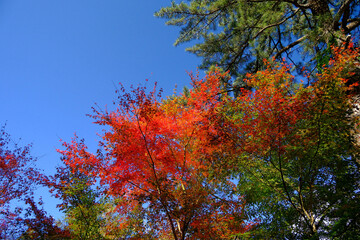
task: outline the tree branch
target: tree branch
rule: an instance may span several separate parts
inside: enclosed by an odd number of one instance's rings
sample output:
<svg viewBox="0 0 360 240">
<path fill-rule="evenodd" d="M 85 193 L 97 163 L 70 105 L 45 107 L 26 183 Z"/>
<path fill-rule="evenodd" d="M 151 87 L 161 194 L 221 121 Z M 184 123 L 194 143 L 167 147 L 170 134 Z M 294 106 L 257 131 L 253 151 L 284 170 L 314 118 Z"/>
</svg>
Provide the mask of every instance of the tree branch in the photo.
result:
<svg viewBox="0 0 360 240">
<path fill-rule="evenodd" d="M 353 0 L 345 0 L 345 2 L 343 3 L 334 17 L 333 22 L 333 29 L 336 30 L 337 30 L 337 28 L 339 24 L 340 19 L 346 9 L 347 9 L 351 2 L 355 1 Z"/>
<path fill-rule="evenodd" d="M 345 27 L 347 28 L 349 32 L 353 30 L 359 26 L 360 26 L 360 18 L 354 18 L 356 19 L 352 19 L 347 22 L 351 22 Z"/>
<path fill-rule="evenodd" d="M 305 40 L 308 36 L 307 34 L 302 37 L 293 42 L 280 50 L 274 57 L 276 59 L 281 56 L 282 53 L 286 51 L 300 43 Z"/>
<path fill-rule="evenodd" d="M 255 35 L 252 39 L 255 39 L 257 37 L 263 32 L 267 29 L 273 27 L 278 26 L 285 22 L 289 19 L 296 15 L 297 13 L 297 12 L 301 9 L 297 8 L 294 13 L 287 17 L 281 21 L 273 24 L 268 25 L 263 28 L 258 32 Z"/>
</svg>

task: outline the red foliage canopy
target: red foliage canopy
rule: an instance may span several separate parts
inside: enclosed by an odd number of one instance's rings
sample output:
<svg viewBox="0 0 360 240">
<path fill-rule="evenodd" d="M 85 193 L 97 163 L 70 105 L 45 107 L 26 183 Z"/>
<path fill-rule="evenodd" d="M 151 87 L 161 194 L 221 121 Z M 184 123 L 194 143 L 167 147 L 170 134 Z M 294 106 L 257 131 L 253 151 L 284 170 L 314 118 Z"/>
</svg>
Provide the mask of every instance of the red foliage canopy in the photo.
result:
<svg viewBox="0 0 360 240">
<path fill-rule="evenodd" d="M 105 131 L 100 145 L 104 151 L 96 155 L 89 153 L 83 141 L 74 140 L 70 143 L 64 143 L 66 150 L 61 151 L 67 164 L 79 167 L 88 174 L 100 177 L 102 184 L 108 185 L 107 192 L 113 196 L 122 199 L 122 203 L 117 207 L 123 218 L 120 227 L 127 228 L 130 212 L 137 208 L 143 208 L 146 212 L 147 223 L 152 227 L 154 236 L 171 236 L 175 239 L 193 238 L 191 239 L 224 238 L 243 233 L 251 228 L 252 223 L 244 224 L 243 203 L 242 198 L 233 194 L 235 185 L 228 179 L 224 185 L 210 176 L 206 165 L 220 156 L 224 148 L 231 149 L 232 140 L 228 136 L 226 122 L 222 114 L 218 114 L 228 98 L 222 91 L 219 80 L 228 76 L 215 72 L 200 80 L 192 75 L 193 87 L 188 96 L 181 96 L 159 101 L 155 89 L 147 94 L 145 88 L 138 87 L 127 94 L 122 87 L 117 109 L 111 112 L 94 110 L 97 124 L 108 126 L 111 130 Z"/>
</svg>

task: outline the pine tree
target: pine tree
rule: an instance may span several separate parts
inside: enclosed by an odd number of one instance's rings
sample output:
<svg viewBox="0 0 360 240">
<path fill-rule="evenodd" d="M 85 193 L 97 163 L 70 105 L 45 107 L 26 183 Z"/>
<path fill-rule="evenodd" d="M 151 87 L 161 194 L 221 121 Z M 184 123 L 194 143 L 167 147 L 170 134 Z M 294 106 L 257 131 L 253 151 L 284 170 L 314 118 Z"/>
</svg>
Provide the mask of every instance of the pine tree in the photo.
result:
<svg viewBox="0 0 360 240">
<path fill-rule="evenodd" d="M 167 25 L 182 26 L 179 37 L 176 41 L 175 45 L 191 41 L 196 39 L 198 43 L 186 50 L 203 58 L 201 68 L 208 68 L 213 65 L 217 65 L 226 71 L 230 71 L 231 75 L 238 78 L 235 84 L 241 84 L 244 72 L 255 72 L 261 69 L 263 65 L 263 59 L 271 57 L 279 58 L 286 57 L 294 63 L 298 70 L 302 70 L 303 64 L 298 62 L 299 51 L 303 53 L 307 63 L 313 67 L 317 65 L 320 67 L 329 60 L 330 45 L 346 43 L 354 36 L 358 37 L 360 22 L 359 0 L 338 0 L 334 1 L 314 0 L 225 0 L 193 0 L 188 3 L 183 2 L 177 3 L 173 1 L 171 6 L 163 8 L 154 14 L 155 16 L 167 19 Z"/>
</svg>

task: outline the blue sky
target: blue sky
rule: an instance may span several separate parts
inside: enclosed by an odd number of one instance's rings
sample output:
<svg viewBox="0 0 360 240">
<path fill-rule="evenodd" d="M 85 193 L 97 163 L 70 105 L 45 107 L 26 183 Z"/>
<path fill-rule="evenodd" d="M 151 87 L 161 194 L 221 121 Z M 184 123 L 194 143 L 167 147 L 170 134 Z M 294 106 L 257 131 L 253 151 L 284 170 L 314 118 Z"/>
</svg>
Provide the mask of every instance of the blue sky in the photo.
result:
<svg viewBox="0 0 360 240">
<path fill-rule="evenodd" d="M 163 6 L 169 5 L 171 1 L 157 0 L 40 0 L 0 0 L 0 125 L 7 124 L 6 130 L 19 145 L 33 144 L 32 153 L 38 160 L 38 166 L 48 174 L 54 173 L 56 165 L 60 164 L 59 155 L 55 150 L 61 147 L 60 139 L 69 141 L 75 132 L 80 137 L 85 138 L 91 148 L 95 150 L 97 138 L 96 133 L 101 131 L 87 115 L 96 102 L 101 107 L 112 104 L 112 100 L 116 98 L 114 85 L 121 82 L 127 87 L 145 82 L 145 78 L 150 80 L 147 84 L 151 88 L 155 80 L 164 90 L 164 95 L 172 94 L 176 83 L 180 92 L 184 85 L 189 85 L 190 80 L 186 71 L 195 71 L 200 59 L 186 52 L 184 46 L 176 47 L 172 46 L 180 29 L 165 25 L 165 20 L 155 18 L 153 14 Z M 52 215 L 59 216 L 55 207 L 56 201 L 51 198 L 43 190 L 37 194 L 44 195 L 45 209 Z"/>
</svg>

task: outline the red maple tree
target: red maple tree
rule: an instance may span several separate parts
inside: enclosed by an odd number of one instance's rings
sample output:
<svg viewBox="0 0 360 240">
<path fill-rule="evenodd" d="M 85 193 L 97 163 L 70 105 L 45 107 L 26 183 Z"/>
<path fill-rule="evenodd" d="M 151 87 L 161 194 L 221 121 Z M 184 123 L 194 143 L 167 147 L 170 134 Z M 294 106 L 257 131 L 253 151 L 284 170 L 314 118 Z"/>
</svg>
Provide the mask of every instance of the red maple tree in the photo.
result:
<svg viewBox="0 0 360 240">
<path fill-rule="evenodd" d="M 145 88 L 139 87 L 128 93 L 122 88 L 117 103 L 117 109 L 111 112 L 96 110 L 93 116 L 97 124 L 107 126 L 100 145 L 103 150 L 95 154 L 89 153 L 84 142 L 75 138 L 71 143 L 64 143 L 66 150 L 60 150 L 67 165 L 79 167 L 88 175 L 100 177 L 102 185 L 107 186 L 106 192 L 115 198 L 121 199 L 117 209 L 122 219 L 119 223 L 120 228 L 127 229 L 132 221 L 131 213 L 140 208 L 145 219 L 142 224 L 147 226 L 139 227 L 132 237 L 140 237 L 152 234 L 152 238 L 170 237 L 174 239 L 212 239 L 227 238 L 244 233 L 255 224 L 249 222 L 245 223 L 245 216 L 242 210 L 244 203 L 242 197 L 234 194 L 235 186 L 230 179 L 225 178 L 219 181 L 208 170 L 209 164 L 219 158 L 225 148 L 229 148 L 233 142 L 227 131 L 226 120 L 220 112 L 229 97 L 222 91 L 220 79 L 227 78 L 226 74 L 216 72 L 208 75 L 205 79 L 199 80 L 196 76 L 192 76 L 194 87 L 189 94 L 163 100 L 156 94 L 156 90 L 147 93 Z"/>
</svg>

